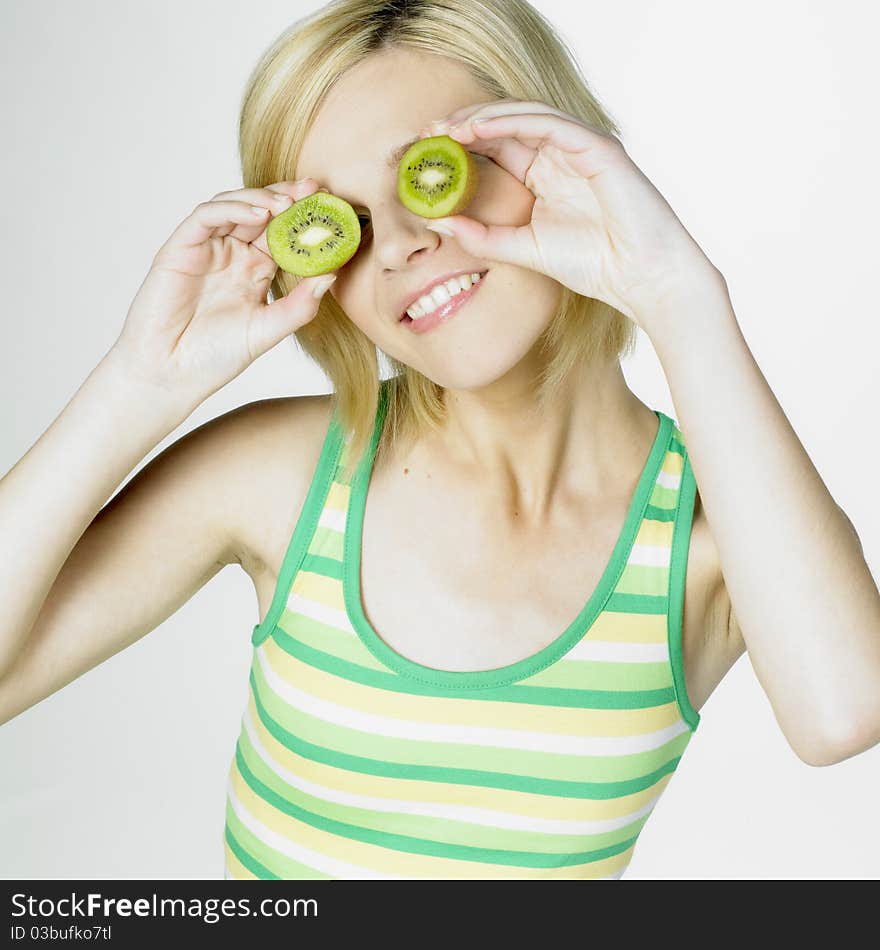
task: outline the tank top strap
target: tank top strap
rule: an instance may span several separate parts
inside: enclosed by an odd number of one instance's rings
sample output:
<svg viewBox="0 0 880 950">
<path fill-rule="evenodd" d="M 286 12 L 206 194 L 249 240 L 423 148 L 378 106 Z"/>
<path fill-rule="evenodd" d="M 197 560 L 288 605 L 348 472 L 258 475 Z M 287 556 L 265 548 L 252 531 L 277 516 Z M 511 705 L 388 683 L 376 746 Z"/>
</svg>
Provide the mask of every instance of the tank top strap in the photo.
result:
<svg viewBox="0 0 880 950">
<path fill-rule="evenodd" d="M 287 605 L 297 575 L 302 569 L 317 566 L 322 574 L 334 577 L 340 576 L 342 553 L 341 544 L 351 491 L 350 479 L 343 476 L 347 448 L 351 442 L 351 434 L 344 431 L 340 423 L 336 406 L 334 406 L 308 492 L 290 540 L 276 585 L 272 602 L 264 620 L 254 626 L 251 637 L 252 646 L 259 646 L 272 632 Z M 387 405 L 388 380 L 382 380 L 380 385 L 378 406 L 371 443 L 376 442 Z"/>
<path fill-rule="evenodd" d="M 251 638 L 252 645 L 257 646 L 269 636 L 285 607 L 290 587 L 316 532 L 326 504 L 329 489 L 337 470 L 346 439 L 338 423 L 336 411 L 334 407 L 307 495 L 297 521 L 284 558 L 271 605 L 264 620 L 254 626 Z"/>
<path fill-rule="evenodd" d="M 669 565 L 669 581 L 667 605 L 668 645 L 675 694 L 683 719 L 692 729 L 696 729 L 701 717 L 691 704 L 686 690 L 682 649 L 682 626 L 686 575 L 696 493 L 696 483 L 688 454 L 680 428 L 675 424 L 672 431 L 668 457 L 680 472 L 678 479 L 669 473 L 665 476 L 668 484 L 676 490 L 673 527 Z"/>
</svg>

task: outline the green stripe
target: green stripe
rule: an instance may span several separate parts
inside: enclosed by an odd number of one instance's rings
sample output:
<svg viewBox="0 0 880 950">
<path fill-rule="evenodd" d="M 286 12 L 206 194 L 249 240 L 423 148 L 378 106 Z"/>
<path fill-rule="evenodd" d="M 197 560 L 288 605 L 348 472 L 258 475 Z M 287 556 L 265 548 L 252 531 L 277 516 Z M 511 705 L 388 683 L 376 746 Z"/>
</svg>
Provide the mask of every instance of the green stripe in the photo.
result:
<svg viewBox="0 0 880 950">
<path fill-rule="evenodd" d="M 642 815 L 611 831 L 568 833 L 512 828 L 492 825 L 490 816 L 487 824 L 465 818 L 442 817 L 417 813 L 421 803 L 413 802 L 416 812 L 375 809 L 368 806 L 344 804 L 316 796 L 288 783 L 274 771 L 273 764 L 266 762 L 252 746 L 246 733 L 240 739 L 241 754 L 254 776 L 275 795 L 315 817 L 325 818 L 383 833 L 398 833 L 423 840 L 427 839 L 446 844 L 463 844 L 486 849 L 564 853 L 575 851 L 590 851 L 616 844 L 637 835 L 649 815 Z M 424 803 L 423 807 L 430 807 L 430 803 Z"/>
<path fill-rule="evenodd" d="M 261 879 L 330 879 L 330 876 L 289 857 L 262 841 L 241 822 L 230 803 L 227 818 L 227 837 L 234 852 L 245 867 Z"/>
<path fill-rule="evenodd" d="M 349 663 L 379 671 L 387 674 L 387 668 L 370 653 L 356 636 L 296 611 L 286 610 L 278 620 L 276 632 L 281 631 L 285 635 L 326 656 L 334 656 Z M 279 638 L 275 636 L 276 644 Z"/>
<path fill-rule="evenodd" d="M 262 864 L 245 851 L 233 835 L 231 831 L 229 818 L 227 818 L 225 829 L 225 837 L 233 853 L 246 868 L 260 879 L 280 879 Z M 227 808 L 231 813 L 231 804 Z"/>
<path fill-rule="evenodd" d="M 343 554 L 343 544 L 344 532 L 321 525 L 317 525 L 308 551 L 310 555 L 327 559 L 333 559 L 341 562 Z"/>
<path fill-rule="evenodd" d="M 628 594 L 614 593 L 609 599 L 604 610 L 613 612 L 637 614 L 666 614 L 667 595 L 659 596 L 632 593 Z"/>
<path fill-rule="evenodd" d="M 399 834 L 379 832 L 315 815 L 285 800 L 263 784 L 250 770 L 237 748 L 236 757 L 240 773 L 255 792 L 280 811 L 322 830 L 346 838 L 410 853 L 452 859 L 525 867 L 541 868 L 563 867 L 594 862 L 621 853 L 635 843 L 637 835 L 608 847 L 568 854 L 514 851 L 505 849 L 491 849 L 450 844 L 410 837 Z"/>
<path fill-rule="evenodd" d="M 675 701 L 675 694 L 671 684 L 668 688 L 622 692 L 583 689 L 547 688 L 516 683 L 509 686 L 479 688 L 463 687 L 455 692 L 459 697 L 557 707 L 603 709 L 648 709 Z M 366 669 L 359 665 L 310 647 L 276 627 L 273 633 L 273 640 L 281 649 L 305 663 L 339 677 L 377 688 L 413 695 L 434 696 L 448 696 L 451 690 L 417 682 L 410 677 L 402 677 L 391 671 Z"/>
<path fill-rule="evenodd" d="M 513 771 L 524 774 L 545 776 L 557 780 L 575 780 L 579 775 L 588 774 L 601 781 L 624 780 L 638 777 L 656 767 L 658 763 L 681 752 L 689 737 L 685 731 L 657 748 L 640 752 L 612 755 L 549 751 L 478 744 L 465 741 L 450 741 L 385 735 L 330 721 L 289 703 L 274 692 L 264 678 L 258 665 L 253 672 L 254 687 L 269 715 L 283 728 L 309 742 L 338 751 L 401 764 L 436 765 L 441 768 L 461 767 L 500 772 Z"/>
<path fill-rule="evenodd" d="M 616 594 L 646 596 L 665 597 L 668 589 L 668 567 L 634 564 L 627 564 L 622 573 L 616 587 Z"/>
<path fill-rule="evenodd" d="M 523 774 L 508 773 L 502 768 L 492 771 L 486 769 L 436 765 L 419 761 L 419 743 L 411 740 L 394 740 L 398 743 L 408 742 L 413 753 L 410 761 L 396 761 L 393 755 L 384 757 L 359 755 L 350 751 L 327 748 L 320 735 L 316 736 L 303 715 L 297 717 L 304 725 L 295 735 L 273 717 L 252 676 L 251 683 L 254 700 L 260 719 L 273 737 L 296 754 L 338 767 L 371 774 L 453 783 L 475 784 L 484 787 L 511 788 L 520 791 L 602 799 L 631 794 L 649 787 L 668 769 L 670 763 L 677 762 L 690 734 L 686 731 L 670 742 L 648 753 L 636 753 L 643 760 L 653 754 L 655 762 L 661 755 L 672 752 L 673 756 L 648 773 L 624 779 L 584 782 L 575 776 L 587 774 L 585 762 L 581 761 L 580 768 L 568 768 L 575 778 L 541 777 L 541 773 Z M 500 750 L 508 753 L 502 765 L 509 766 L 517 750 Z M 482 764 L 491 750 L 483 750 L 477 761 Z M 559 758 L 557 753 L 547 764 L 556 765 Z M 359 743 L 356 748 L 363 749 L 365 744 Z M 635 757 L 622 756 L 625 761 Z M 340 733 L 340 727 L 330 732 Z"/>
<path fill-rule="evenodd" d="M 342 563 L 340 559 L 326 556 L 326 549 L 324 554 L 316 554 L 308 552 L 304 558 L 301 567 L 301 571 L 306 571 L 326 577 L 342 581 Z M 342 550 L 341 539 L 338 547 L 341 555 Z"/>
<path fill-rule="evenodd" d="M 530 678 L 530 682 L 543 686 L 555 688 L 640 691 L 669 688 L 672 684 L 669 663 L 665 661 L 649 662 L 621 662 L 584 660 L 566 657 Z"/>
<path fill-rule="evenodd" d="M 652 493 L 649 504 L 663 508 L 674 508 L 677 501 L 678 489 L 666 487 L 658 481 L 654 484 Z"/>
<path fill-rule="evenodd" d="M 645 519 L 652 521 L 664 522 L 664 523 L 673 521 L 675 516 L 675 506 L 666 508 L 660 507 L 649 503 L 646 509 L 645 515 Z"/>
</svg>

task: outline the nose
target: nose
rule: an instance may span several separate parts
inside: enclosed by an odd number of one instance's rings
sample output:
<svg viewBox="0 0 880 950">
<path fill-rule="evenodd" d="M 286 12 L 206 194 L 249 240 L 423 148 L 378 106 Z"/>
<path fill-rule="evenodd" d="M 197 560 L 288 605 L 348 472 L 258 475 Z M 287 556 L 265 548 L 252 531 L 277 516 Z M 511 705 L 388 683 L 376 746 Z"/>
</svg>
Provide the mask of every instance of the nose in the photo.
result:
<svg viewBox="0 0 880 950">
<path fill-rule="evenodd" d="M 440 243 L 440 235 L 427 229 L 425 220 L 407 209 L 398 201 L 391 201 L 373 212 L 373 230 L 374 252 L 383 273 L 398 272 L 416 261 L 433 253 Z"/>
</svg>

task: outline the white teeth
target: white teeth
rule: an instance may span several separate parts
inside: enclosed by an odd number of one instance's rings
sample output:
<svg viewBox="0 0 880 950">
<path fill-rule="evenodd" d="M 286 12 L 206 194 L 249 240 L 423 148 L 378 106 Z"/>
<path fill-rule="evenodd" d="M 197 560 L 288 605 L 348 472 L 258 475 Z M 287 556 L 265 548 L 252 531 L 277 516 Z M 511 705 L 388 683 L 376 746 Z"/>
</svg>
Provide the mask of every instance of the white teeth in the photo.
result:
<svg viewBox="0 0 880 950">
<path fill-rule="evenodd" d="M 460 275 L 434 287 L 430 293 L 422 296 L 412 305 L 405 312 L 414 320 L 424 317 L 449 300 L 456 294 L 464 290 L 468 290 L 482 278 L 478 271 L 470 274 Z"/>
</svg>

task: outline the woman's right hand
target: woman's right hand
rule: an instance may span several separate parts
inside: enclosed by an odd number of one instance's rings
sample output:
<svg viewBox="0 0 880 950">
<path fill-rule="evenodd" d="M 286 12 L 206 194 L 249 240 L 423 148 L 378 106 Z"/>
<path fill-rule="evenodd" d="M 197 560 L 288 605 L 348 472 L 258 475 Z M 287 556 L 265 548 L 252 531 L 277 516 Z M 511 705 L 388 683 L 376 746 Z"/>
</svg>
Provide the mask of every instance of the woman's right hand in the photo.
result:
<svg viewBox="0 0 880 950">
<path fill-rule="evenodd" d="M 321 298 L 312 293 L 332 274 L 303 279 L 288 295 L 267 305 L 267 292 L 278 267 L 269 252 L 264 233 L 270 220 L 319 188 L 312 178 L 299 183 L 281 182 L 262 188 L 247 188 L 219 193 L 196 207 L 157 252 L 151 267 L 131 305 L 122 330 L 111 350 L 128 372 L 177 396 L 193 408 L 241 373 L 252 362 L 315 316 Z M 257 216 L 254 206 L 266 212 Z"/>
</svg>

